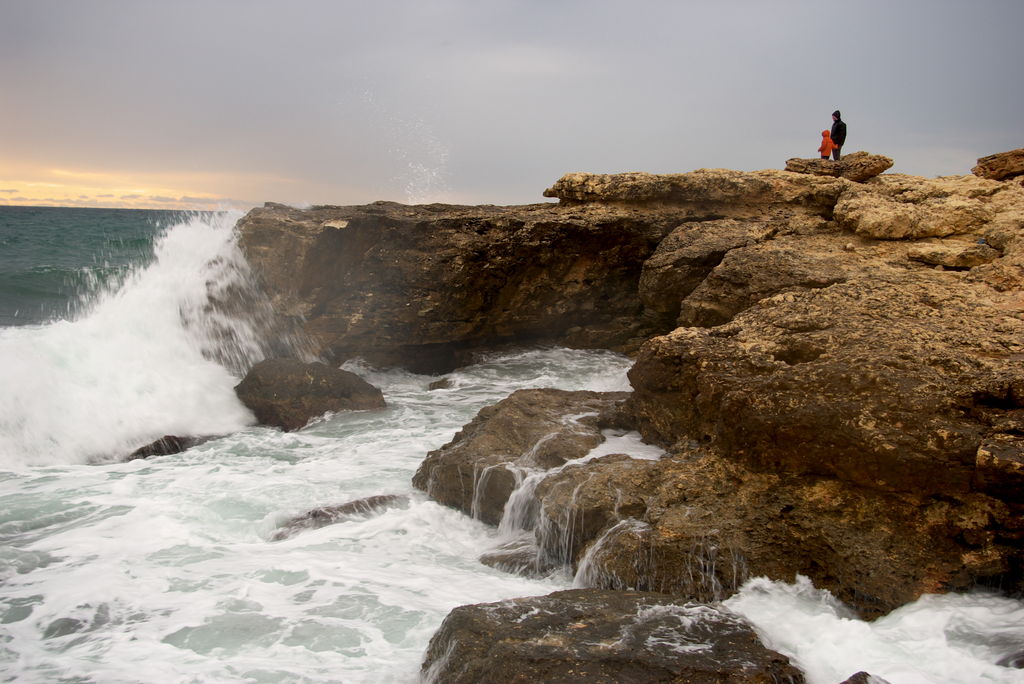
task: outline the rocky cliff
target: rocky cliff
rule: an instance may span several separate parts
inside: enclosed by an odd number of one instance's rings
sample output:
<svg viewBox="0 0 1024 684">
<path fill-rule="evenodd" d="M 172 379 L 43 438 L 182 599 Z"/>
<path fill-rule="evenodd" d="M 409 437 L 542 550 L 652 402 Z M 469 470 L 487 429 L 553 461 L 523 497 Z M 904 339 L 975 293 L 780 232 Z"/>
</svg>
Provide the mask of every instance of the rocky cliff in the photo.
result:
<svg viewBox="0 0 1024 684">
<path fill-rule="evenodd" d="M 719 598 L 752 574 L 787 579 L 801 572 L 869 615 L 878 615 L 926 592 L 957 590 L 982 582 L 1015 592 L 1024 588 L 1024 190 L 1018 181 L 965 176 L 929 179 L 899 175 L 851 178 L 816 174 L 812 164 L 802 172 L 703 170 L 685 174 L 567 174 L 545 193 L 560 203 L 512 207 L 401 206 L 317 207 L 304 211 L 273 205 L 252 211 L 240 224 L 243 248 L 283 314 L 301 319 L 325 355 L 438 371 L 458 364 L 476 349 L 539 342 L 622 350 L 636 355 L 629 396 L 556 395 L 485 411 L 452 442 L 426 458 L 415 484 L 452 505 L 497 523 L 523 469 L 549 474 L 535 485 L 529 524 L 537 562 L 588 563 L 593 586 L 665 591 L 697 599 Z M 668 454 L 657 462 L 614 456 L 571 464 L 608 426 L 636 430 Z M 563 429 L 579 405 L 594 405 L 595 422 Z"/>
</svg>

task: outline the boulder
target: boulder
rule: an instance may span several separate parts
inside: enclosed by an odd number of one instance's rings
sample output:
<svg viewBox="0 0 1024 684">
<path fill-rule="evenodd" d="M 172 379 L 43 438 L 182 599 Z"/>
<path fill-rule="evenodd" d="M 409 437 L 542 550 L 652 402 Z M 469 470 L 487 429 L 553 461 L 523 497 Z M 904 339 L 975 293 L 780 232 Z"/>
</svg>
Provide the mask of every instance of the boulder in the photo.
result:
<svg viewBox="0 0 1024 684">
<path fill-rule="evenodd" d="M 1010 151 L 991 155 L 977 159 L 977 165 L 972 169 L 972 173 L 980 177 L 1000 181 L 1024 175 L 1024 147 Z"/>
<path fill-rule="evenodd" d="M 803 675 L 783 655 L 765 648 L 752 628 L 738 616 L 712 606 L 674 601 L 670 596 L 649 593 L 588 590 L 559 591 L 549 595 L 459 607 L 452 610 L 430 642 L 422 668 L 424 681 L 453 683 L 554 682 L 584 681 L 599 683 L 638 682 L 803 682 Z"/>
<path fill-rule="evenodd" d="M 999 251 L 985 244 L 945 241 L 938 243 L 930 243 L 912 246 L 908 251 L 908 258 L 923 263 L 959 270 L 968 270 L 981 265 L 990 263 L 1001 255 Z"/>
<path fill-rule="evenodd" d="M 885 156 L 859 151 L 843 156 L 839 161 L 817 158 L 795 158 L 787 160 L 785 170 L 790 172 L 820 176 L 840 177 L 857 182 L 863 182 L 875 177 L 892 167 L 893 160 Z"/>
<path fill-rule="evenodd" d="M 333 506 L 323 507 L 312 509 L 283 523 L 271 538 L 274 542 L 289 538 L 305 530 L 316 529 L 329 525 L 350 520 L 368 517 L 380 513 L 389 508 L 405 505 L 408 501 L 408 497 L 403 495 L 376 495 Z"/>
<path fill-rule="evenodd" d="M 543 471 L 582 457 L 603 441 L 601 429 L 610 425 L 608 416 L 627 397 L 626 393 L 571 392 L 554 389 L 518 390 L 493 406 L 486 407 L 447 444 L 427 455 L 414 476 L 412 484 L 438 502 L 458 509 L 491 524 L 500 522 L 508 498 L 527 473 L 537 470 Z"/>
<path fill-rule="evenodd" d="M 385 403 L 381 391 L 353 373 L 328 366 L 320 362 L 306 363 L 291 359 L 271 359 L 258 362 L 235 388 L 237 396 L 255 415 L 260 424 L 277 427 L 287 431 L 296 430 L 306 425 L 310 420 L 326 413 L 348 410 L 369 410 L 385 408 Z"/>
</svg>

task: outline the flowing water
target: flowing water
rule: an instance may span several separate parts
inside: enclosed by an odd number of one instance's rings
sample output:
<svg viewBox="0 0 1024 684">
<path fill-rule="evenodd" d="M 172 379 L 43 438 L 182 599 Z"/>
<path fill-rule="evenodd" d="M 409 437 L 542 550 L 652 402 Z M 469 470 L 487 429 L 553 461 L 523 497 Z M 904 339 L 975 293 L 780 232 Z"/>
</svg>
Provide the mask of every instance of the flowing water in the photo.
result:
<svg viewBox="0 0 1024 684">
<path fill-rule="evenodd" d="M 427 500 L 409 482 L 425 453 L 446 443 L 481 408 L 523 387 L 626 390 L 629 360 L 611 353 L 542 348 L 486 357 L 452 375 L 449 388 L 430 391 L 431 377 L 351 363 L 346 366 L 383 389 L 388 409 L 328 416 L 293 434 L 258 427 L 233 393 L 241 368 L 268 353 L 262 325 L 221 305 L 239 293 L 256 298 L 232 231 L 237 215 L 0 208 L 0 554 L 0 682 L 415 682 L 427 641 L 453 606 L 567 589 L 574 579 L 564 570 L 544 579 L 526 579 L 479 564 L 478 557 L 504 540 L 503 532 Z M 928 597 L 870 625 L 853 619 L 832 600 L 803 581 L 792 585 L 755 579 L 726 604 L 753 621 L 773 647 L 792 655 L 814 682 L 836 682 L 862 668 L 898 682 L 1024 681 L 1021 671 L 994 664 L 1024 646 L 1024 608 L 1020 602 L 988 596 Z M 385 510 L 272 542 L 277 526 L 307 510 L 380 494 L 407 496 Z M 166 434 L 213 437 L 182 454 L 121 463 L 117 458 Z M 594 454 L 635 449 L 637 457 L 656 458 L 659 454 L 629 436 L 612 435 Z"/>
</svg>

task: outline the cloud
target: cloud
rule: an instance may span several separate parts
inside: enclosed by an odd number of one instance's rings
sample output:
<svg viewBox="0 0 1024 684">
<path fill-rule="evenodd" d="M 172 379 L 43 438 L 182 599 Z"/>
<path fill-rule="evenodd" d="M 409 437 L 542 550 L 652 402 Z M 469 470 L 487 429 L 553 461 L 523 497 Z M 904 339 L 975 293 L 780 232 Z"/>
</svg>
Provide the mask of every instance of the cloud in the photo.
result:
<svg viewBox="0 0 1024 684">
<path fill-rule="evenodd" d="M 36 0 L 9 6 L 0 25 L 0 73 L 8 106 L 0 108 L 0 129 L 19 133 L 4 139 L 4 157 L 48 171 L 68 189 L 37 191 L 113 195 L 128 202 L 148 196 L 190 198 L 188 204 L 213 205 L 212 197 L 249 197 L 247 203 L 355 203 L 448 195 L 469 202 L 539 202 L 542 190 L 566 171 L 686 171 L 703 166 L 778 168 L 791 156 L 812 156 L 832 110 L 840 107 L 849 123 L 851 147 L 893 155 L 900 170 L 928 174 L 964 172 L 962 157 L 936 152 L 950 146 L 976 156 L 1016 146 L 1024 90 L 1006 86 L 1017 81 L 1016 31 L 1024 22 L 1024 2 L 965 3 L 960 0 L 867 1 L 844 8 L 841 24 L 813 0 L 789 0 L 785 3 L 574 0 L 486 3 L 452 0 L 345 3 L 317 0 L 294 4 L 249 0 L 243 14 L 231 3 L 94 0 L 88 4 Z M 949 50 L 949 45 L 985 44 L 987 50 Z"/>
<path fill-rule="evenodd" d="M 12 194 L 18 192 L 18 190 L 16 189 L 0 189 L 0 193 Z"/>
</svg>

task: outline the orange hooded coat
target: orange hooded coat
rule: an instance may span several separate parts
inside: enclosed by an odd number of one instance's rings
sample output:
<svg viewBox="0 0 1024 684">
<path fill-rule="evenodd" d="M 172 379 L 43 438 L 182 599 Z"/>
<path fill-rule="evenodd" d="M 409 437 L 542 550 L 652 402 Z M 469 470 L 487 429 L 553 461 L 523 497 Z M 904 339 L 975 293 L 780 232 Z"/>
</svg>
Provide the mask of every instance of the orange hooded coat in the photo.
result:
<svg viewBox="0 0 1024 684">
<path fill-rule="evenodd" d="M 837 146 L 831 139 L 830 131 L 824 130 L 822 133 L 822 142 L 819 151 L 822 158 L 829 158 L 832 152 Z"/>
</svg>

